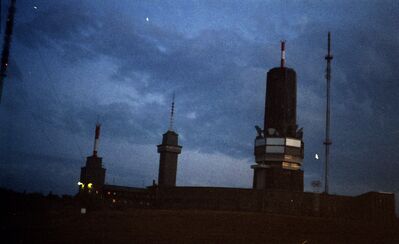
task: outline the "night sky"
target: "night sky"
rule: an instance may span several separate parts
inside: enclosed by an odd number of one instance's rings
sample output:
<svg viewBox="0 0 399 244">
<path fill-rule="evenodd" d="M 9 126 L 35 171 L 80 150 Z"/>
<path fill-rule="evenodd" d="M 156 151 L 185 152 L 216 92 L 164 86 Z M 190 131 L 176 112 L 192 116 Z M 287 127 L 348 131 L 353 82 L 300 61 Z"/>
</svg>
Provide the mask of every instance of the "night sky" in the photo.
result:
<svg viewBox="0 0 399 244">
<path fill-rule="evenodd" d="M 279 65 L 279 40 L 286 40 L 287 65 L 297 71 L 297 118 L 299 127 L 304 127 L 305 157 L 303 169 L 305 173 L 305 190 L 312 191 L 311 181 L 322 179 L 324 152 L 323 146 L 325 117 L 325 60 L 328 30 L 332 32 L 332 96 L 330 193 L 352 195 L 370 191 L 399 192 L 399 34 L 399 1 L 393 1 L 127 1 L 18 1 L 10 62 L 0 107 L 0 186 L 22 191 L 64 194 L 76 194 L 81 167 L 92 151 L 95 124 L 98 118 L 102 125 L 99 153 L 107 170 L 106 183 L 140 187 L 149 185 L 157 178 L 159 157 L 156 148 L 168 126 L 170 107 L 173 91 L 176 95 L 175 129 L 178 133 L 183 150 L 179 158 L 177 185 L 251 187 L 253 174 L 250 165 L 254 164 L 253 145 L 256 132 L 254 125 L 263 125 L 265 93 L 265 75 L 268 70 Z M 8 1 L 2 1 L 2 30 L 3 34 Z"/>
</svg>

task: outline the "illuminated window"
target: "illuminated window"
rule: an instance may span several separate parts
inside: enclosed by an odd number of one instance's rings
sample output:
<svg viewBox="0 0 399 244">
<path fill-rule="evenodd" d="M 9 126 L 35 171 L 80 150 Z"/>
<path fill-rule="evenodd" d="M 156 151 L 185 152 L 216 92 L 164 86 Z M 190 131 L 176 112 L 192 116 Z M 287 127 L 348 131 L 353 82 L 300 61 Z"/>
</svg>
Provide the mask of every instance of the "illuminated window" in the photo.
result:
<svg viewBox="0 0 399 244">
<path fill-rule="evenodd" d="M 295 163 L 283 162 L 282 165 L 283 168 L 296 170 L 301 168 L 300 167 L 299 165 Z"/>
<path fill-rule="evenodd" d="M 83 190 L 85 185 L 83 184 L 85 183 L 80 182 L 78 182 L 78 186 L 80 186 Z"/>
</svg>

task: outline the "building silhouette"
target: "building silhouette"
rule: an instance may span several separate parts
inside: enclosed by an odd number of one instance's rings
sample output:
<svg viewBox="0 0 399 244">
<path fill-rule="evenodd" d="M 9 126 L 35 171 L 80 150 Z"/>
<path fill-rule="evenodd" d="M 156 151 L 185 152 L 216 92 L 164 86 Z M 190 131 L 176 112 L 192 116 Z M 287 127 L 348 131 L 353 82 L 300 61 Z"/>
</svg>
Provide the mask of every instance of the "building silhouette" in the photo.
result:
<svg viewBox="0 0 399 244">
<path fill-rule="evenodd" d="M 93 197 L 105 205 L 130 208 L 202 209 L 244 211 L 256 211 L 277 214 L 286 214 L 300 216 L 311 216 L 327 218 L 334 218 L 353 219 L 378 222 L 383 224 L 392 223 L 395 219 L 395 202 L 393 193 L 370 192 L 357 196 L 342 196 L 325 193 L 304 192 L 303 175 L 302 166 L 304 155 L 303 131 L 296 125 L 296 72 L 292 69 L 285 67 L 285 43 L 282 41 L 281 66 L 267 71 L 267 88 L 266 93 L 264 130 L 256 125 L 257 133 L 254 147 L 255 165 L 251 166 L 254 170 L 253 189 L 213 187 L 192 187 L 176 186 L 178 156 L 183 148 L 178 143 L 178 134 L 173 129 L 174 98 L 172 104 L 169 130 L 162 136 L 162 143 L 157 146 L 160 155 L 158 183 L 154 181 L 152 185 L 144 188 L 131 187 L 105 184 L 105 170 L 102 166 L 102 158 L 97 156 L 97 146 L 99 137 L 100 125 L 96 125 L 95 143 L 92 156 L 87 157 L 86 166 L 82 167 L 79 185 L 79 195 L 83 197 L 88 196 Z"/>
<path fill-rule="evenodd" d="M 178 145 L 178 135 L 173 129 L 174 104 L 174 94 L 173 97 L 171 110 L 169 130 L 163 135 L 162 144 L 157 146 L 159 155 L 160 153 L 159 172 L 158 181 L 159 187 L 176 187 L 176 178 L 177 170 L 178 156 L 181 152 L 182 146 Z"/>
<path fill-rule="evenodd" d="M 255 140 L 255 147 L 254 151 L 256 164 L 251 167 L 254 169 L 253 188 L 258 189 L 285 190 L 296 191 L 303 191 L 303 173 L 301 167 L 304 156 L 304 144 L 302 140 L 303 136 L 302 129 L 297 130 L 296 117 L 296 72 L 292 69 L 285 67 L 285 41 L 281 42 L 281 66 L 274 68 L 267 72 L 267 78 L 265 108 L 264 131 L 257 127 L 258 134 Z"/>
<path fill-rule="evenodd" d="M 178 134 L 173 131 L 169 130 L 163 135 L 162 144 L 158 145 L 158 153 L 160 154 L 159 171 L 158 181 L 159 187 L 176 187 L 176 178 L 177 170 L 178 156 L 181 152 L 182 146 L 178 146 Z"/>
<path fill-rule="evenodd" d="M 97 123 L 96 125 L 93 151 L 92 155 L 87 157 L 85 166 L 81 168 L 80 180 L 78 184 L 79 184 L 79 192 L 89 193 L 97 191 L 97 194 L 103 188 L 105 181 L 105 176 L 106 170 L 102 164 L 102 158 L 97 156 L 98 145 L 101 125 Z"/>
</svg>

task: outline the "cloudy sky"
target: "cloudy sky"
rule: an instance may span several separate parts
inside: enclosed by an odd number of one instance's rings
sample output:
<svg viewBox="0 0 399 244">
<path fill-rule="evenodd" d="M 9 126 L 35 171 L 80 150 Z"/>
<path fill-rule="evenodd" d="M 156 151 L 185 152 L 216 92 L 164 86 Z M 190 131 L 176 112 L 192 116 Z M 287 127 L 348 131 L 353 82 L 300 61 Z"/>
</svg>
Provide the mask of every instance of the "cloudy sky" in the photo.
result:
<svg viewBox="0 0 399 244">
<path fill-rule="evenodd" d="M 353 195 L 372 190 L 399 193 L 399 81 L 399 34 L 399 1 L 230 1 L 38 1 L 18 0 L 17 9 L 9 69 L 0 106 L 0 186 L 20 190 L 76 194 L 80 170 L 92 149 L 95 124 L 98 118 L 103 125 L 99 152 L 107 169 L 106 182 L 131 186 L 148 186 L 158 175 L 158 156 L 155 146 L 161 142 L 161 136 L 168 128 L 169 113 L 172 94 L 176 92 L 176 106 L 175 129 L 179 134 L 183 150 L 179 160 L 177 185 L 251 187 L 252 177 L 254 125 L 263 125 L 265 90 L 265 75 L 268 70 L 279 65 L 279 42 L 284 38 L 287 42 L 287 66 L 295 68 L 298 78 L 298 125 L 304 128 L 305 154 L 304 166 L 306 190 L 311 191 L 310 181 L 321 180 L 323 156 L 325 84 L 324 76 L 327 32 L 332 31 L 332 46 L 334 58 L 332 65 L 332 149 L 330 187 L 331 193 Z M 4 30 L 7 1 L 2 1 L 2 35 Z M 317 152 L 319 160 L 314 157 Z"/>
</svg>

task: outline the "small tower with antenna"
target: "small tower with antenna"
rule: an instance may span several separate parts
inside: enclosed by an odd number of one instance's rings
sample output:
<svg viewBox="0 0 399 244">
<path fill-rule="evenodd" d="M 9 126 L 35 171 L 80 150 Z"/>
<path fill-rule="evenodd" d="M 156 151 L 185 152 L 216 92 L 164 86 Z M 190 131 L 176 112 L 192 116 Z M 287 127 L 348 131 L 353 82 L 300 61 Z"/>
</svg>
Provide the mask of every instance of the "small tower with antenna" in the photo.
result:
<svg viewBox="0 0 399 244">
<path fill-rule="evenodd" d="M 172 187 L 176 187 L 176 178 L 177 170 L 178 156 L 181 152 L 182 146 L 178 145 L 178 134 L 174 131 L 173 126 L 174 118 L 175 100 L 175 96 L 173 93 L 170 116 L 169 127 L 168 131 L 163 135 L 162 144 L 157 146 L 160 157 L 159 169 L 158 184 L 160 188 Z"/>
<path fill-rule="evenodd" d="M 80 182 L 78 182 L 79 188 L 79 193 L 95 193 L 99 194 L 99 190 L 101 190 L 105 183 L 105 175 L 106 169 L 102 165 L 102 158 L 98 156 L 98 147 L 100 134 L 101 124 L 97 123 L 95 129 L 95 133 L 93 150 L 93 154 L 87 157 L 85 166 L 81 168 Z"/>
<path fill-rule="evenodd" d="M 333 57 L 331 53 L 331 34 L 332 33 L 328 32 L 328 47 L 327 54 L 325 57 L 326 62 L 327 60 L 326 75 L 325 74 L 326 82 L 326 119 L 325 136 L 325 140 L 323 143 L 325 146 L 325 158 L 324 179 L 324 193 L 328 194 L 329 189 L 328 186 L 328 178 L 329 156 L 330 150 L 329 146 L 333 143 L 332 142 L 330 138 L 330 92 L 331 70 L 331 61 Z"/>
</svg>

